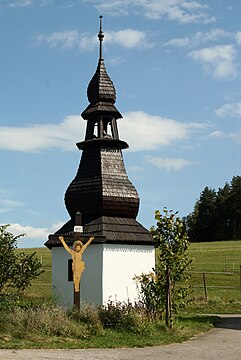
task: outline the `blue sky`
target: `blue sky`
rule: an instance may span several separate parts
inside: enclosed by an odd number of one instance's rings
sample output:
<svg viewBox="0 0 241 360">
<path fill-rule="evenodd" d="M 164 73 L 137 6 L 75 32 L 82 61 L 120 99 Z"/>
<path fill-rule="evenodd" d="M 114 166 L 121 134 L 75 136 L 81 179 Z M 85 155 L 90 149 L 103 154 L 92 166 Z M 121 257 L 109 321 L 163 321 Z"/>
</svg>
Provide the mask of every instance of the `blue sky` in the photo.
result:
<svg viewBox="0 0 241 360">
<path fill-rule="evenodd" d="M 117 94 L 116 106 L 124 117 L 118 122 L 121 139 L 129 143 L 130 149 L 122 151 L 129 178 L 137 188 L 141 201 L 138 219 L 147 228 L 154 224 L 154 211 L 165 207 L 178 211 L 181 217 L 191 212 L 205 185 L 217 189 L 221 187 L 235 175 L 240 175 L 241 153 L 241 90 L 240 86 L 241 64 L 241 27 L 240 23 L 241 5 L 240 0 L 78 0 L 0 0 L 0 159 L 1 165 L 0 188 L 0 224 L 11 224 L 10 230 L 15 234 L 26 233 L 18 245 L 22 247 L 43 246 L 49 233 L 53 233 L 69 219 L 63 200 L 65 191 L 76 174 L 81 153 L 74 144 L 84 139 L 86 122 L 79 116 L 88 104 L 86 93 L 87 86 L 96 69 L 98 57 L 98 43 L 99 15 L 103 15 L 104 44 L 103 49 L 107 71 L 115 86 Z"/>
</svg>

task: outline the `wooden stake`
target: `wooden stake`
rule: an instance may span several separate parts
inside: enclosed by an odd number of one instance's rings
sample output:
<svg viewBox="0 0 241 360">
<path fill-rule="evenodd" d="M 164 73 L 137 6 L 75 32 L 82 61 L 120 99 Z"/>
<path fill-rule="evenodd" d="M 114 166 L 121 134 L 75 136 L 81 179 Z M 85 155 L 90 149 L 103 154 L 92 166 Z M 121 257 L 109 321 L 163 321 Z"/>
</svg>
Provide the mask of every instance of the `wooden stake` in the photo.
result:
<svg viewBox="0 0 241 360">
<path fill-rule="evenodd" d="M 240 289 L 241 287 L 241 264 L 240 266 Z"/>
<path fill-rule="evenodd" d="M 204 272 L 203 275 L 203 282 L 204 288 L 205 300 L 208 301 L 207 293 L 206 280 L 206 276 Z"/>
<path fill-rule="evenodd" d="M 76 292 L 74 289 L 74 307 L 79 310 L 80 308 L 80 291 Z"/>
</svg>

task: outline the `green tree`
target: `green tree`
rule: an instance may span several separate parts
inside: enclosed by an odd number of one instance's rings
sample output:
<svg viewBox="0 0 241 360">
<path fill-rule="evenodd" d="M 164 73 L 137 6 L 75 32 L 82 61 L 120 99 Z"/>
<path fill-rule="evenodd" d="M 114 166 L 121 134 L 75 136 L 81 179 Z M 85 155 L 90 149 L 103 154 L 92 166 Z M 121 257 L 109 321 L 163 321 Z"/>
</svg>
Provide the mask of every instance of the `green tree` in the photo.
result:
<svg viewBox="0 0 241 360">
<path fill-rule="evenodd" d="M 198 242 L 205 241 L 215 241 L 215 232 L 214 219 L 216 207 L 216 190 L 206 187 L 205 187 L 201 194 L 200 199 L 198 203 L 198 214 L 195 225 L 196 239 Z"/>
<path fill-rule="evenodd" d="M 230 195 L 228 201 L 228 205 L 227 203 L 229 214 L 229 219 L 232 235 L 232 239 L 237 239 L 241 238 L 241 177 L 239 176 L 234 176 L 231 181 L 231 188 Z"/>
<path fill-rule="evenodd" d="M 190 240 L 198 242 L 205 241 L 231 240 L 240 239 L 241 237 L 241 176 L 234 176 L 229 184 L 226 182 L 223 188 L 219 188 L 217 192 L 213 189 L 207 187 L 200 193 L 200 198 L 196 203 L 194 207 L 194 211 L 186 217 L 184 219 L 188 232 Z"/>
<path fill-rule="evenodd" d="M 217 192 L 216 203 L 215 205 L 216 209 L 214 219 L 215 234 L 215 240 L 227 240 L 232 238 L 232 231 L 230 225 L 230 213 L 228 204 L 229 202 L 231 188 L 230 190 L 230 184 L 226 183 L 225 184 L 223 188 L 219 188 Z"/>
<path fill-rule="evenodd" d="M 143 295 L 145 304 L 152 306 L 154 315 L 158 310 L 165 313 L 165 322 L 168 327 L 172 325 L 173 314 L 180 308 L 185 307 L 187 301 L 190 288 L 188 284 L 188 280 L 190 276 L 189 272 L 191 263 L 189 256 L 188 249 L 189 243 L 187 233 L 184 222 L 174 213 L 164 208 L 163 215 L 157 210 L 155 213 L 155 218 L 157 222 L 156 227 L 153 226 L 150 230 L 154 240 L 157 256 L 157 262 L 154 274 L 142 275 L 139 279 L 141 286 L 141 292 Z"/>
<path fill-rule="evenodd" d="M 8 225 L 0 225 L 0 294 L 6 287 L 22 291 L 31 285 L 31 280 L 35 278 L 40 275 L 43 271 L 41 269 L 42 265 L 37 259 L 35 253 L 29 255 L 23 252 L 16 251 L 17 247 L 17 241 L 22 235 L 15 236 L 11 233 L 7 231 Z"/>
</svg>

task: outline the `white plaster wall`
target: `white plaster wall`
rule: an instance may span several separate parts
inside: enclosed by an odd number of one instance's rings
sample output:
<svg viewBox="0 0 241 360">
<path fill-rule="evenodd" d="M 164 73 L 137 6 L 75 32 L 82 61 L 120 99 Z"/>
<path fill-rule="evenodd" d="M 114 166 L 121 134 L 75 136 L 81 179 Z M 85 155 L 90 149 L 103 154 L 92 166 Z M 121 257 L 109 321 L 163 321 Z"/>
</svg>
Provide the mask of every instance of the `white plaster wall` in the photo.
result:
<svg viewBox="0 0 241 360">
<path fill-rule="evenodd" d="M 62 247 L 53 247 L 52 250 L 52 291 L 53 299 L 57 301 L 57 303 L 67 306 L 73 306 L 73 282 L 68 282 L 68 259 L 71 259 L 71 255 Z"/>
<path fill-rule="evenodd" d="M 81 281 L 80 292 L 81 300 L 86 301 L 89 303 L 94 303 L 100 305 L 102 304 L 103 291 L 102 290 L 102 279 L 103 257 L 103 244 L 90 244 L 86 250 L 83 255 L 83 260 L 85 263 L 85 270 L 83 273 Z"/>
<path fill-rule="evenodd" d="M 151 271 L 155 265 L 155 255 L 154 246 L 136 245 L 94 244 L 90 244 L 83 255 L 83 261 L 85 261 L 85 270 L 82 276 L 80 290 L 81 300 L 100 305 L 106 303 L 110 300 L 116 301 L 127 302 L 128 300 L 132 302 L 138 299 L 138 291 L 136 282 L 133 279 L 134 276 L 143 273 L 147 273 Z M 73 282 L 68 281 L 68 259 L 72 259 L 70 255 L 63 247 L 54 247 L 52 250 L 52 277 L 53 297 L 59 303 L 65 306 L 73 306 Z"/>
<path fill-rule="evenodd" d="M 153 246 L 139 245 L 123 245 L 107 244 L 104 245 L 103 258 L 103 303 L 109 302 L 109 300 L 125 302 L 129 301 L 133 302 L 138 299 L 138 290 L 136 282 L 133 279 L 135 275 L 139 275 L 143 273 L 149 273 L 155 266 L 155 252 Z"/>
<path fill-rule="evenodd" d="M 102 272 L 103 250 L 103 244 L 96 244 L 94 245 L 90 244 L 84 253 L 82 258 L 85 263 L 85 270 L 82 275 L 80 286 L 80 294 L 81 300 L 86 301 L 89 303 L 102 304 Z M 73 282 L 68 280 L 68 260 L 71 259 L 71 255 L 62 247 L 54 247 L 52 250 L 52 289 L 53 297 L 59 304 L 70 307 L 73 306 Z"/>
</svg>

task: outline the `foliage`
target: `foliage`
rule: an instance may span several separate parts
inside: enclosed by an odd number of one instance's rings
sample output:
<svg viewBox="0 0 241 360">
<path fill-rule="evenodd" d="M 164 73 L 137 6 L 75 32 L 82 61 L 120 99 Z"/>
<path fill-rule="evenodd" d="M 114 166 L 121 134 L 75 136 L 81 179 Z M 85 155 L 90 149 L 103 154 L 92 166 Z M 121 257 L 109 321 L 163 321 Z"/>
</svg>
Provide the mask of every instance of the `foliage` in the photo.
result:
<svg viewBox="0 0 241 360">
<path fill-rule="evenodd" d="M 147 325 L 148 321 L 145 310 L 140 306 L 136 305 L 138 304 L 132 305 L 129 301 L 128 303 L 122 302 L 115 302 L 109 301 L 106 305 L 100 306 L 99 311 L 99 316 L 101 320 L 104 327 L 107 328 L 124 329 L 136 333 L 143 333 L 147 331 Z"/>
<path fill-rule="evenodd" d="M 155 272 L 151 272 L 148 274 L 143 274 L 134 277 L 134 280 L 140 284 L 141 302 L 146 310 L 147 315 L 151 320 L 161 319 L 163 315 L 165 308 L 165 304 L 166 292 L 165 283 L 162 278 L 161 274 L 157 275 Z"/>
<path fill-rule="evenodd" d="M 157 262 L 155 272 L 147 275 L 143 274 L 135 279 L 141 284 L 141 292 L 144 304 L 148 310 L 149 314 L 154 317 L 162 316 L 165 310 L 166 316 L 166 325 L 169 326 L 169 321 L 172 321 L 172 312 L 176 313 L 178 308 L 185 307 L 187 303 L 187 299 L 190 287 L 187 282 L 190 276 L 188 272 L 190 269 L 191 260 L 189 258 L 188 249 L 189 243 L 187 234 L 184 223 L 180 218 L 176 216 L 178 214 L 164 208 L 163 215 L 157 210 L 155 213 L 155 219 L 158 221 L 156 227 L 152 227 L 151 231 L 157 251 Z"/>
<path fill-rule="evenodd" d="M 192 242 L 214 241 L 223 240 L 233 240 L 241 238 L 241 176 L 234 176 L 232 179 L 230 184 L 226 183 L 223 188 L 219 188 L 217 191 L 206 186 L 202 192 L 194 207 L 194 211 L 185 218 L 185 220 L 188 230 L 189 237 Z"/>
<path fill-rule="evenodd" d="M 31 280 L 37 277 L 41 272 L 41 263 L 36 259 L 35 253 L 29 254 L 22 252 L 16 252 L 17 244 L 17 239 L 23 235 L 15 236 L 11 233 L 7 231 L 8 225 L 1 225 L 0 228 L 0 294 L 4 288 L 14 288 L 20 291 L 25 289 L 31 285 Z"/>
<path fill-rule="evenodd" d="M 68 310 L 50 304 L 22 307 L 16 306 L 7 311 L 0 311 L 0 348 L 65 348 L 132 347 L 140 347 L 184 341 L 198 333 L 206 331 L 212 327 L 212 319 L 207 318 L 203 321 L 196 318 L 181 318 L 176 324 L 175 329 L 169 331 L 158 321 L 149 321 L 139 306 L 134 305 L 109 302 L 109 306 L 102 307 L 92 306 L 85 304 L 80 308 L 80 312 Z"/>
<path fill-rule="evenodd" d="M 49 305 L 44 305 L 37 307 L 29 308 L 25 308 L 15 307 L 9 316 L 9 321 L 13 329 L 17 327 L 18 329 L 23 335 L 29 332 L 33 332 L 46 335 L 53 336 L 73 336 L 79 337 L 84 336 L 84 332 L 79 332 L 78 329 L 77 324 L 71 321 L 68 316 L 66 312 L 63 308 L 57 306 Z"/>
</svg>

